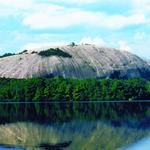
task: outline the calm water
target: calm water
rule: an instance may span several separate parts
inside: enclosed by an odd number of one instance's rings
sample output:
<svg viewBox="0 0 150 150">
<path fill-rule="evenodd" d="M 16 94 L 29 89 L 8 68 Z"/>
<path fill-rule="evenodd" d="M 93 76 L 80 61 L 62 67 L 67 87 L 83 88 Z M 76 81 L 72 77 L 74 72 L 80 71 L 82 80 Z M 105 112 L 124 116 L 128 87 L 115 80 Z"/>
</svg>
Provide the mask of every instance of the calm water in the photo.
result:
<svg viewBox="0 0 150 150">
<path fill-rule="evenodd" d="M 150 102 L 144 103 L 146 102 L 128 102 L 130 103 L 115 102 L 103 103 L 99 102 L 69 103 L 16 103 L 0 104 L 0 150 L 9 150 L 13 149 L 20 150 L 85 150 L 129 150 L 133 149 L 137 150 L 145 142 L 149 143 L 150 131 Z M 145 150 L 142 147 L 141 150 Z"/>
</svg>

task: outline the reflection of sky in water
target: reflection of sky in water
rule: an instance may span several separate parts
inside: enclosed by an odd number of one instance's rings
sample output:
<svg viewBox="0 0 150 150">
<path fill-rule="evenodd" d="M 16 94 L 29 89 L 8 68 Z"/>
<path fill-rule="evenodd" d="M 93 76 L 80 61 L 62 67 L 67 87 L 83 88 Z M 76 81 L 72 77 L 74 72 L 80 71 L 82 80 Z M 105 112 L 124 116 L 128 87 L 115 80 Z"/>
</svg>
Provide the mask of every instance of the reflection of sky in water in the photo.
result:
<svg viewBox="0 0 150 150">
<path fill-rule="evenodd" d="M 10 148 L 0 147 L 0 150 L 23 150 L 20 148 Z"/>
<path fill-rule="evenodd" d="M 150 150 L 150 138 L 144 138 L 144 139 L 134 144 L 129 146 L 130 147 L 128 147 L 121 150 Z"/>
</svg>

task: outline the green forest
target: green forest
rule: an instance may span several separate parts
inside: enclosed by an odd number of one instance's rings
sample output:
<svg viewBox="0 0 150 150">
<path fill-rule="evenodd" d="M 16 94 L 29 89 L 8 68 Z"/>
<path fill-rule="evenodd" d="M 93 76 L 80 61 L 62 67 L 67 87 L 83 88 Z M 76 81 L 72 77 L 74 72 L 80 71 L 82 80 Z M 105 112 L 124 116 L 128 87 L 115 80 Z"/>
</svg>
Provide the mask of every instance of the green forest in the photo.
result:
<svg viewBox="0 0 150 150">
<path fill-rule="evenodd" d="M 128 101 L 137 100 L 146 100 L 150 99 L 150 81 L 145 80 L 140 78 L 135 78 L 126 80 L 108 79 L 86 79 L 82 80 L 72 79 L 65 79 L 61 77 L 53 77 L 49 78 L 40 78 L 20 79 L 0 78 L 0 101 L 20 101 L 24 102 L 31 101 L 35 102 L 46 101 L 96 101 L 101 100 L 105 101 L 110 100 L 130 100 Z"/>
<path fill-rule="evenodd" d="M 66 57 L 71 58 L 72 57 L 69 53 L 65 52 L 58 48 L 50 48 L 50 49 L 42 51 L 41 51 L 37 54 L 43 57 L 57 56 L 60 57 Z"/>
</svg>

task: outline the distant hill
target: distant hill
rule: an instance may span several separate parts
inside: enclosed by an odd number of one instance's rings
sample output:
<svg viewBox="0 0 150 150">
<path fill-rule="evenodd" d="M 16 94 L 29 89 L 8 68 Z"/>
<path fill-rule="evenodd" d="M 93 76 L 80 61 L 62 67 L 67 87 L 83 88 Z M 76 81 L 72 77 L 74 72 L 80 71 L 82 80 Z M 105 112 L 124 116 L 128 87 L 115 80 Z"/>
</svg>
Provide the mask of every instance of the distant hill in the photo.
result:
<svg viewBox="0 0 150 150">
<path fill-rule="evenodd" d="M 42 50 L 38 50 L 38 52 L 29 50 L 16 55 L 9 56 L 0 58 L 0 77 L 16 78 L 41 77 L 58 76 L 62 76 L 66 78 L 76 78 L 80 79 L 91 78 L 124 78 L 141 77 L 146 79 L 150 79 L 150 63 L 149 63 L 137 56 L 126 51 L 120 51 L 115 49 L 109 48 L 99 47 L 92 45 L 74 45 L 72 46 L 62 46 L 47 50 L 49 48 Z"/>
</svg>

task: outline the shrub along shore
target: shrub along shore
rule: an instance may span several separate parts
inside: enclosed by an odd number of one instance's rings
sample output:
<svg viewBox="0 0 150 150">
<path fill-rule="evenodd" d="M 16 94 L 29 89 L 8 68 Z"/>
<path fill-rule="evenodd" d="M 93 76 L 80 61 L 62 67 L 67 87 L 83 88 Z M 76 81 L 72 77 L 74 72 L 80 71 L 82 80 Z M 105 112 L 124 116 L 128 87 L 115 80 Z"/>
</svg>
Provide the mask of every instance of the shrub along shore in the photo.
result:
<svg viewBox="0 0 150 150">
<path fill-rule="evenodd" d="M 145 80 L 141 78 L 135 78 L 126 80 L 110 79 L 85 79 L 81 80 L 75 79 L 65 79 L 61 77 L 53 77 L 51 78 L 40 78 L 20 79 L 0 78 L 0 101 L 13 101 L 17 102 L 21 101 L 24 102 L 31 101 L 35 102 L 46 101 L 86 101 L 94 101 L 103 100 L 101 101 L 114 100 L 150 100 L 150 81 Z"/>
</svg>

